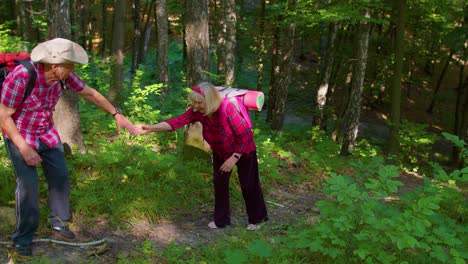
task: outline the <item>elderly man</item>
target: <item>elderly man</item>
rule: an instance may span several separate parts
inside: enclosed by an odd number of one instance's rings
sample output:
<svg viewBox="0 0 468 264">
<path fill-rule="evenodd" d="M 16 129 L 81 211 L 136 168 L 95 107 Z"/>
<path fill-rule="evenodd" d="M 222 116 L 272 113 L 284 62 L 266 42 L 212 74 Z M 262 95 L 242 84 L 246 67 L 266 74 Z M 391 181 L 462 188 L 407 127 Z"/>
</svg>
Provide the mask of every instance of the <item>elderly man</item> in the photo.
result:
<svg viewBox="0 0 468 264">
<path fill-rule="evenodd" d="M 69 172 L 66 165 L 63 147 L 58 132 L 53 123 L 53 114 L 54 108 L 63 90 L 70 89 L 110 114 L 114 117 L 119 131 L 121 127 L 132 127 L 131 122 L 101 94 L 94 89 L 87 86 L 73 71 L 76 64 L 85 64 L 89 61 L 86 51 L 79 45 L 67 39 L 57 38 L 39 44 L 32 50 L 31 57 L 35 70 L 36 80 L 35 85 L 30 95 L 23 101 L 27 83 L 29 79 L 28 70 L 22 65 L 17 66 L 7 77 L 1 90 L 0 105 L 0 124 L 2 128 L 6 147 L 13 166 L 16 177 L 16 228 L 12 237 L 17 254 L 21 257 L 32 257 L 32 241 L 39 224 L 38 193 L 39 179 L 36 166 L 41 164 L 48 183 L 50 214 L 53 235 L 62 240 L 69 241 L 75 240 L 75 235 L 68 227 L 67 223 L 70 219 L 70 208 L 69 204 L 70 194 Z"/>
</svg>

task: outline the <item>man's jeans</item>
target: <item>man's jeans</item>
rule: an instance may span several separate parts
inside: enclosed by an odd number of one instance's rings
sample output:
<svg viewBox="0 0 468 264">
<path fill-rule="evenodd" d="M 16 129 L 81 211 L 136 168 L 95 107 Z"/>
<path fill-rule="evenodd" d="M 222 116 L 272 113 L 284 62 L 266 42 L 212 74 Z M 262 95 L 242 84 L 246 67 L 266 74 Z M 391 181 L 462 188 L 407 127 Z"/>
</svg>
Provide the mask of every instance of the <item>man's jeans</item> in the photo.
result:
<svg viewBox="0 0 468 264">
<path fill-rule="evenodd" d="M 16 177 L 16 190 L 15 194 L 16 204 L 16 223 L 15 232 L 13 235 L 13 243 L 23 245 L 31 245 L 34 234 L 38 227 L 39 223 L 39 208 L 38 203 L 39 177 L 36 167 L 27 165 L 18 149 L 11 140 L 5 138 L 5 143 L 11 160 L 13 164 L 14 170 Z M 51 211 L 50 220 L 52 226 L 64 226 L 70 218 L 70 213 L 69 202 L 70 192 L 69 173 L 66 164 L 63 149 L 63 144 L 59 143 L 50 149 L 45 143 L 40 142 L 38 153 L 42 159 L 42 166 L 45 177 L 48 183 L 49 201 L 49 206 Z"/>
</svg>

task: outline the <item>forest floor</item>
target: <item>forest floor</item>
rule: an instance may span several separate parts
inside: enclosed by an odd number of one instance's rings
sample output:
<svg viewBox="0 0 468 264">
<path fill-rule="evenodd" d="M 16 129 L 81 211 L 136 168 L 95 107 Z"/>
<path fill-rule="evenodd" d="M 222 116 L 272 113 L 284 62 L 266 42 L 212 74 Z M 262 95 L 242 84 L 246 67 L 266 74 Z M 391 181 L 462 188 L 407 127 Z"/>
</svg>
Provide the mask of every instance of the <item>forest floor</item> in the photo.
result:
<svg viewBox="0 0 468 264">
<path fill-rule="evenodd" d="M 140 253 L 134 251 L 139 248 L 143 248 L 145 242 L 150 241 L 155 253 L 151 255 L 150 263 L 167 263 L 156 253 L 171 243 L 193 248 L 219 238 L 233 235 L 239 232 L 246 232 L 246 215 L 243 207 L 233 208 L 232 226 L 222 229 L 211 229 L 206 225 L 212 220 L 212 204 L 204 204 L 190 212 L 186 212 L 169 221 L 162 221 L 158 223 L 140 222 L 136 224 L 132 223 L 122 223 L 129 225 L 128 229 L 111 229 L 105 219 L 97 219 L 92 224 L 76 214 L 71 228 L 77 235 L 79 242 L 106 240 L 103 244 L 92 246 L 70 246 L 47 242 L 38 242 L 34 244 L 33 249 L 34 258 L 30 260 L 22 260 L 21 263 L 114 263 Z M 314 205 L 318 201 L 327 197 L 318 190 L 321 175 L 311 176 L 314 181 L 299 185 L 283 185 L 275 187 L 265 194 L 270 220 L 262 226 L 262 232 L 267 232 L 272 237 L 284 231 L 299 218 L 304 218 L 308 221 L 313 222 L 319 218 L 319 209 Z M 385 135 L 389 130 L 378 118 L 367 113 L 366 121 L 363 127 L 371 134 Z M 422 178 L 415 174 L 401 175 L 399 179 L 404 185 L 399 188 L 400 193 L 415 189 L 423 183 Z M 0 263 L 15 263 L 11 255 L 14 250 L 12 245 L 0 245 Z M 292 115 L 287 118 L 286 123 L 296 123 L 311 122 L 296 116 Z M 53 239 L 50 231 L 42 227 L 36 237 Z M 11 237 L 6 234 L 0 234 L 0 241 L 11 241 Z M 9 207 L 11 216 L 6 218 L 14 220 L 14 210 Z M 378 129 L 378 133 L 371 132 Z"/>
<path fill-rule="evenodd" d="M 155 253 L 151 259 L 150 263 L 166 263 L 166 261 L 158 257 L 158 251 L 172 243 L 194 248 L 198 245 L 202 245 L 221 237 L 233 235 L 239 232 L 246 232 L 246 216 L 243 208 L 233 208 L 232 226 L 222 229 L 210 229 L 206 224 L 211 221 L 212 211 L 212 204 L 205 204 L 199 208 L 195 208 L 192 213 L 177 216 L 176 220 L 157 223 L 140 222 L 136 224 L 129 224 L 130 228 L 125 230 L 119 229 L 110 229 L 104 220 L 98 219 L 93 223 L 81 221 L 76 215 L 71 228 L 77 235 L 79 242 L 95 241 L 105 239 L 104 243 L 99 245 L 83 247 L 63 245 L 47 242 L 39 242 L 34 244 L 33 250 L 34 258 L 30 260 L 22 260 L 20 263 L 115 263 L 135 254 L 136 248 L 142 248 L 145 241 L 150 241 Z M 308 221 L 315 222 L 319 216 L 319 209 L 314 205 L 318 201 L 327 197 L 317 190 L 317 183 L 307 183 L 300 186 L 285 185 L 272 189 L 269 193 L 265 194 L 270 220 L 261 227 L 263 232 L 270 233 L 272 237 L 285 230 L 291 224 L 299 218 L 304 218 Z M 405 174 L 398 179 L 405 184 L 398 191 L 402 193 L 416 188 L 422 183 L 422 179 L 416 175 Z M 12 246 L 0 245 L 0 263 L 15 263 L 9 254 L 14 251 Z M 37 238 L 53 238 L 50 233 L 38 233 Z M 10 237 L 0 236 L 0 241 L 10 241 Z"/>
</svg>

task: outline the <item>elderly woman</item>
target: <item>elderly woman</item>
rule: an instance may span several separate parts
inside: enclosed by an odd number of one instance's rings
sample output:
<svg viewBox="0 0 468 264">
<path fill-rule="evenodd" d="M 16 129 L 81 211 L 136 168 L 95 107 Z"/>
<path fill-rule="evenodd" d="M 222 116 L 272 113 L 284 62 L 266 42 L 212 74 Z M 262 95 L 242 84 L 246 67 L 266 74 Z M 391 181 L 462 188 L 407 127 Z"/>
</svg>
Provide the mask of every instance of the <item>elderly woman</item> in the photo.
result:
<svg viewBox="0 0 468 264">
<path fill-rule="evenodd" d="M 135 127 L 143 133 L 163 131 L 174 131 L 190 123 L 198 121 L 203 125 L 203 136 L 213 150 L 213 178 L 215 197 L 214 220 L 207 225 L 211 228 L 223 228 L 231 224 L 231 212 L 229 194 L 229 179 L 233 166 L 237 165 L 240 183 L 248 217 L 248 230 L 255 230 L 259 228 L 259 223 L 268 220 L 267 212 L 260 184 L 256 148 L 252 132 L 247 123 L 233 105 L 219 93 L 212 84 L 205 82 L 191 88 L 192 92 L 187 96 L 191 106 L 183 115 L 152 125 L 139 125 Z"/>
</svg>

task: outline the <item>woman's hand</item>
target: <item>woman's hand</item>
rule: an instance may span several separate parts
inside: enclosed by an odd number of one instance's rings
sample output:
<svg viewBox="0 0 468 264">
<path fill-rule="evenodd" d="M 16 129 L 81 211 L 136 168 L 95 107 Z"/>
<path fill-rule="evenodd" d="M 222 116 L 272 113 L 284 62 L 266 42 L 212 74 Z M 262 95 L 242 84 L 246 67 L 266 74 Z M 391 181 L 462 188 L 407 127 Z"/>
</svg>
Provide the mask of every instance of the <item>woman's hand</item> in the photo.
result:
<svg viewBox="0 0 468 264">
<path fill-rule="evenodd" d="M 135 134 L 145 134 L 151 132 L 153 132 L 152 127 L 151 125 L 137 124 L 138 125 L 133 125 L 133 130 Z"/>
<path fill-rule="evenodd" d="M 226 173 L 230 172 L 235 164 L 237 163 L 238 159 L 236 157 L 232 156 L 231 156 L 224 162 L 220 168 L 220 171 Z"/>
</svg>

